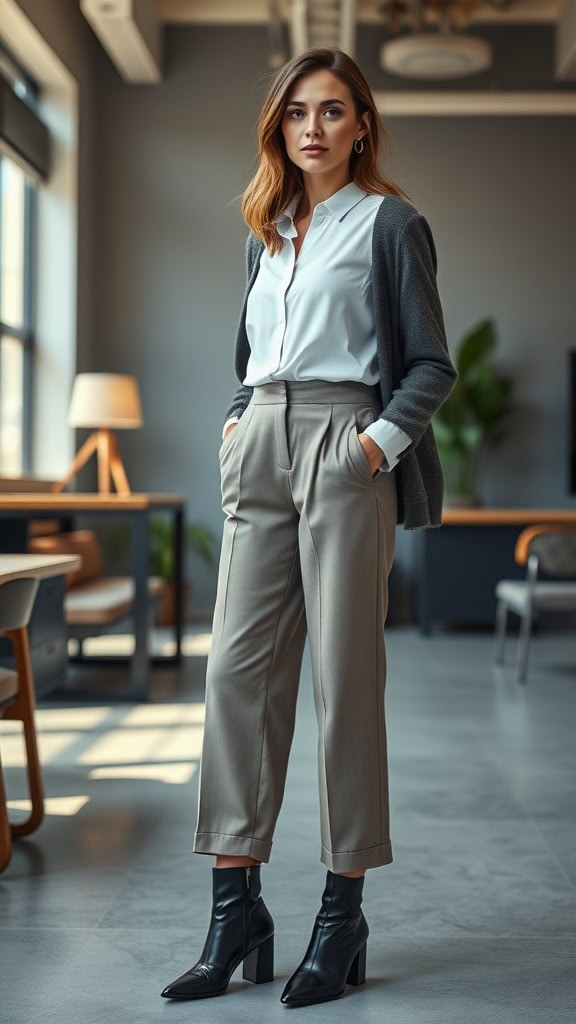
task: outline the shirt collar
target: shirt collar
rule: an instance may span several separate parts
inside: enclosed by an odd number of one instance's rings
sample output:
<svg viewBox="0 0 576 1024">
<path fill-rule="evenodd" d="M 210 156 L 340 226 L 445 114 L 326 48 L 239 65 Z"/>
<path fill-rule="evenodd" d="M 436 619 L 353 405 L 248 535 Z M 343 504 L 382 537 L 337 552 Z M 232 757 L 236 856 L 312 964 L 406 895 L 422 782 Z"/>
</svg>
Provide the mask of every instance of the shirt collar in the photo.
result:
<svg viewBox="0 0 576 1024">
<path fill-rule="evenodd" d="M 301 196 L 301 191 L 298 191 L 280 216 L 276 219 L 277 230 L 282 237 L 291 238 L 296 236 L 297 232 L 293 222 L 293 217 Z"/>
<path fill-rule="evenodd" d="M 341 220 L 360 202 L 369 194 L 352 181 L 340 189 L 327 199 L 316 206 L 315 211 L 328 213 L 333 219 Z M 277 227 L 280 234 L 284 237 L 294 237 L 296 230 L 293 223 L 293 217 L 301 196 L 301 190 L 293 198 L 277 220 Z"/>
<path fill-rule="evenodd" d="M 334 218 L 341 221 L 346 215 L 353 208 L 369 194 L 352 181 L 339 190 L 323 202 L 318 204 L 316 209 L 326 211 Z"/>
</svg>

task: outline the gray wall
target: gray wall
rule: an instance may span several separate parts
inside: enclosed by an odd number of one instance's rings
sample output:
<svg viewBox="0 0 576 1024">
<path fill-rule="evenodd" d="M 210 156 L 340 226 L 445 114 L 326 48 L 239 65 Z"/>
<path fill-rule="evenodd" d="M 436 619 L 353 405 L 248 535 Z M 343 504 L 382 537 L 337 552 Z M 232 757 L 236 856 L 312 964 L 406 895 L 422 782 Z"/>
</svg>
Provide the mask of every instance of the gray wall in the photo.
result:
<svg viewBox="0 0 576 1024">
<path fill-rule="evenodd" d="M 167 32 L 167 76 L 160 87 L 126 87 L 103 55 L 100 63 L 96 158 L 95 337 L 93 359 L 95 369 L 137 372 L 142 388 L 146 424 L 142 432 L 120 438 L 134 488 L 182 491 L 188 495 L 190 515 L 221 531 L 217 457 L 222 418 L 235 384 L 232 367 L 234 334 L 244 280 L 243 254 L 245 231 L 235 199 L 254 167 L 254 128 L 266 73 L 266 34 L 260 29 L 173 28 Z M 439 282 L 451 347 L 481 316 L 495 316 L 502 341 L 499 361 L 516 379 L 517 409 L 505 443 L 490 455 L 481 482 L 487 504 L 563 506 L 574 502 L 567 494 L 566 352 L 576 341 L 574 286 L 576 219 L 573 184 L 576 179 L 576 124 L 571 118 L 437 118 L 392 118 L 390 125 L 396 139 L 396 169 L 402 184 L 431 223 L 439 254 Z M 194 563 L 195 606 L 210 606 L 215 591 L 212 576 Z M 410 545 L 406 537 L 400 543 L 400 566 L 410 561 Z"/>
</svg>

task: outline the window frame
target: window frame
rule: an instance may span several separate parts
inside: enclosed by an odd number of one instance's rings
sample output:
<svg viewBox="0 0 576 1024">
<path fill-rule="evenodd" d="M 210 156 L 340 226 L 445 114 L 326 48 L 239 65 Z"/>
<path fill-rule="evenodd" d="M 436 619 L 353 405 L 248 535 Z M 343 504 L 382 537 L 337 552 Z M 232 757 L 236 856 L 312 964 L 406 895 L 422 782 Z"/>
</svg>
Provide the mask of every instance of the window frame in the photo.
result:
<svg viewBox="0 0 576 1024">
<path fill-rule="evenodd" d="M 33 454 L 32 414 L 33 409 L 34 359 L 36 347 L 36 326 L 35 307 L 38 207 L 37 183 L 24 171 L 25 176 L 24 193 L 23 250 L 23 290 L 22 294 L 23 312 L 21 326 L 17 327 L 2 320 L 0 303 L 0 374 L 2 338 L 9 338 L 19 343 L 22 350 L 22 388 L 21 455 L 20 473 L 24 475 L 32 472 Z M 37 85 L 4 47 L 0 45 L 0 56 L 5 69 L 8 63 L 15 72 L 11 80 L 12 87 L 17 80 L 22 88 L 14 90 L 32 109 L 37 110 L 39 91 Z M 0 150 L 0 168 L 3 161 L 13 161 L 10 156 Z M 0 227 L 2 216 L 2 197 L 0 193 Z M 2 282 L 0 274 L 0 300 Z M 0 466 L 0 475 L 4 472 Z"/>
</svg>

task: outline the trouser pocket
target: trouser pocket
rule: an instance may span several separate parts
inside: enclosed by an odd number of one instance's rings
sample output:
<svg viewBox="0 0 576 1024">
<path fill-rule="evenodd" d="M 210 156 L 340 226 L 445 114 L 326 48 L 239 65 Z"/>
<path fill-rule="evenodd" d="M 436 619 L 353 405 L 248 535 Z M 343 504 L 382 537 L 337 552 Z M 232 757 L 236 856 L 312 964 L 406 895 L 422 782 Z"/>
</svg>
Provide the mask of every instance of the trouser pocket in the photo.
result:
<svg viewBox="0 0 576 1024">
<path fill-rule="evenodd" d="M 364 483 L 373 484 L 376 475 L 372 475 L 366 454 L 359 440 L 358 434 L 363 432 L 376 418 L 376 413 L 372 407 L 355 407 L 353 414 L 353 421 L 348 434 L 347 442 L 349 462 L 357 477 Z"/>
</svg>

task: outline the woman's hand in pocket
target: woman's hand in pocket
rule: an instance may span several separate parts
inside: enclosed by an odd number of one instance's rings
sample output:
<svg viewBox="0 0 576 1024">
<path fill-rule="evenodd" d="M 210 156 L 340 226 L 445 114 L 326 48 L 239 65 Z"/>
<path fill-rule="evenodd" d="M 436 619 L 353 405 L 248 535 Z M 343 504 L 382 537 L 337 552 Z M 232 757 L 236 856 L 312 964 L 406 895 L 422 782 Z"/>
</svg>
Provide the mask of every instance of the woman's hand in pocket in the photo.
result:
<svg viewBox="0 0 576 1024">
<path fill-rule="evenodd" d="M 358 439 L 364 451 L 370 470 L 372 476 L 374 476 L 382 464 L 384 457 L 384 452 L 374 440 L 368 435 L 364 433 L 358 433 Z"/>
<path fill-rule="evenodd" d="M 230 423 L 226 429 L 222 437 L 223 441 L 230 433 L 232 431 L 237 427 L 238 423 L 238 420 L 234 422 Z"/>
</svg>

